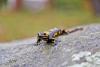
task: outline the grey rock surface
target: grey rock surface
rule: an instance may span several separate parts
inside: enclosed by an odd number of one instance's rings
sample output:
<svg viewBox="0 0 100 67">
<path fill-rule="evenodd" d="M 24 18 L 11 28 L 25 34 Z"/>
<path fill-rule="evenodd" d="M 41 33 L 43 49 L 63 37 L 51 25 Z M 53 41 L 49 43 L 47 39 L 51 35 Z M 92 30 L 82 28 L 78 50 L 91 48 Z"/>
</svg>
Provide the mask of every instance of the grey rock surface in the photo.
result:
<svg viewBox="0 0 100 67">
<path fill-rule="evenodd" d="M 84 28 L 84 30 L 83 31 L 79 31 L 71 34 L 58 37 L 57 39 L 58 39 L 61 41 L 57 44 L 59 45 L 54 46 L 48 45 L 44 43 L 39 44 L 41 45 L 35 46 L 36 38 L 25 39 L 25 40 L 14 41 L 6 43 L 0 43 L 0 67 L 100 67 L 100 24 L 91 24 L 93 25 L 80 26 Z"/>
</svg>

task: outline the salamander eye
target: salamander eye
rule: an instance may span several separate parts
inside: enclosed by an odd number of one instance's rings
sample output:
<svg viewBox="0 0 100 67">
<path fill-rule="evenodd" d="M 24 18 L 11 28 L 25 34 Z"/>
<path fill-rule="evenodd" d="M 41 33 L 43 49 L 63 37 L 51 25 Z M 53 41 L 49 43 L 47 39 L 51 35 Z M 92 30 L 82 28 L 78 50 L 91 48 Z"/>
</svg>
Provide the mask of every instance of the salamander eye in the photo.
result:
<svg viewBox="0 0 100 67">
<path fill-rule="evenodd" d="M 46 33 L 43 34 L 46 35 Z"/>
</svg>

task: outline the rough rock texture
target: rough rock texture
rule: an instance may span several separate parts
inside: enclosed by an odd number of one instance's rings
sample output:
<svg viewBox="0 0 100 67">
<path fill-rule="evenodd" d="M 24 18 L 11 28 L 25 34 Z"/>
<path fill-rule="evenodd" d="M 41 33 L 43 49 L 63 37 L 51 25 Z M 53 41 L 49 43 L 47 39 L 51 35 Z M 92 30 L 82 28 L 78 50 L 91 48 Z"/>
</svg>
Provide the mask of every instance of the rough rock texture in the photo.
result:
<svg viewBox="0 0 100 67">
<path fill-rule="evenodd" d="M 100 67 L 100 25 L 98 24 L 91 24 L 93 25 L 81 26 L 85 29 L 83 31 L 79 31 L 71 34 L 58 37 L 58 38 L 61 42 L 57 43 L 59 44 L 55 46 L 48 45 L 44 43 L 41 43 L 41 45 L 35 46 L 35 44 L 36 38 L 25 39 L 25 40 L 14 41 L 7 43 L 0 43 L 0 67 Z"/>
</svg>

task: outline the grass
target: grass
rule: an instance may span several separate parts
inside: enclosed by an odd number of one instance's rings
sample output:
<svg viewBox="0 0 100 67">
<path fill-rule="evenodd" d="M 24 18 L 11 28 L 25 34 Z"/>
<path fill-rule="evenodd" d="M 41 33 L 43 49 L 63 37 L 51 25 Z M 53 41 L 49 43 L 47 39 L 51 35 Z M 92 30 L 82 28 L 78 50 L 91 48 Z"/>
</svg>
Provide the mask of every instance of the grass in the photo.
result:
<svg viewBox="0 0 100 67">
<path fill-rule="evenodd" d="M 37 32 L 44 31 L 55 27 L 66 28 L 67 28 L 80 25 L 93 23 L 96 22 L 98 23 L 100 21 L 99 18 L 96 18 L 89 13 L 88 13 L 81 11 L 73 11 L 75 12 L 71 11 L 67 12 L 54 10 L 50 11 L 52 10 L 45 10 L 47 11 L 43 11 L 36 13 L 30 13 L 26 11 L 25 13 L 25 11 L 23 12 L 24 11 L 18 12 L 1 12 L 0 15 L 0 39 L 1 43 L 3 41 L 8 41 L 22 38 L 26 38 L 30 37 L 35 36 Z"/>
</svg>

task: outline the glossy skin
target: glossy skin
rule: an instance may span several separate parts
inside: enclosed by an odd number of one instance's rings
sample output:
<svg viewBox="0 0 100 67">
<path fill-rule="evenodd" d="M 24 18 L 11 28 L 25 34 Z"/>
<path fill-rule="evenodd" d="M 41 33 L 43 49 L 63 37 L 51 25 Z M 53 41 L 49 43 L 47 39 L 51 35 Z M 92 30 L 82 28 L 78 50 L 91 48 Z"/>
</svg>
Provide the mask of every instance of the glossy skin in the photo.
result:
<svg viewBox="0 0 100 67">
<path fill-rule="evenodd" d="M 41 43 L 40 42 L 41 40 L 42 42 L 42 40 L 47 42 L 48 43 L 55 43 L 55 45 L 58 41 L 54 39 L 57 37 L 63 35 L 67 35 L 71 33 L 75 32 L 79 30 L 83 30 L 83 28 L 77 28 L 73 30 L 69 31 L 65 31 L 64 29 L 53 28 L 55 29 L 52 29 L 48 32 L 39 32 L 37 37 L 38 39 L 37 40 L 37 44 Z"/>
</svg>

